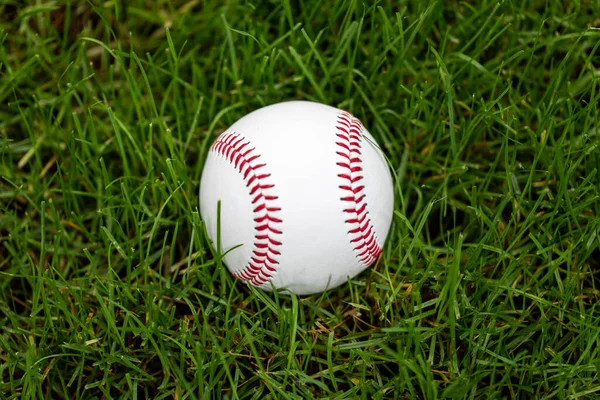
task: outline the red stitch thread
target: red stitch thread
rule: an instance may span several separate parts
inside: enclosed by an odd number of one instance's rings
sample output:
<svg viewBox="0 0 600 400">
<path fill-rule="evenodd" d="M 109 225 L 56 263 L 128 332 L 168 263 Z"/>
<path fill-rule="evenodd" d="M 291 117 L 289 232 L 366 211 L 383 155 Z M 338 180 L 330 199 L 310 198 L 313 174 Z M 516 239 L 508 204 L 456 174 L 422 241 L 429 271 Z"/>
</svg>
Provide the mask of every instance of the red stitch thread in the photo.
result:
<svg viewBox="0 0 600 400">
<path fill-rule="evenodd" d="M 338 117 L 336 137 L 338 138 L 336 154 L 341 158 L 336 164 L 345 170 L 337 176 L 344 181 L 338 186 L 344 193 L 340 200 L 349 203 L 343 212 L 349 214 L 345 221 L 349 226 L 348 233 L 351 237 L 350 241 L 354 247 L 358 259 L 367 266 L 372 264 L 380 255 L 381 249 L 377 242 L 375 232 L 368 215 L 366 197 L 363 192 L 364 186 L 361 182 L 362 178 L 361 141 L 362 123 L 348 112 L 343 111 Z"/>
<path fill-rule="evenodd" d="M 279 198 L 277 196 L 265 194 L 265 190 L 274 188 L 276 185 L 266 182 L 271 174 L 259 170 L 267 165 L 263 163 L 258 163 L 261 154 L 252 154 L 256 149 L 250 146 L 250 142 L 240 135 L 235 133 L 223 133 L 211 147 L 212 151 L 228 160 L 243 176 L 252 199 L 255 227 L 255 233 L 251 260 L 242 271 L 231 273 L 234 277 L 246 281 L 255 286 L 259 286 L 269 281 L 276 270 L 275 266 L 279 263 L 277 259 L 280 254 L 279 248 L 283 243 L 273 238 L 276 235 L 281 235 L 282 231 L 274 227 L 283 221 L 276 215 L 282 209 L 271 203 Z"/>
</svg>

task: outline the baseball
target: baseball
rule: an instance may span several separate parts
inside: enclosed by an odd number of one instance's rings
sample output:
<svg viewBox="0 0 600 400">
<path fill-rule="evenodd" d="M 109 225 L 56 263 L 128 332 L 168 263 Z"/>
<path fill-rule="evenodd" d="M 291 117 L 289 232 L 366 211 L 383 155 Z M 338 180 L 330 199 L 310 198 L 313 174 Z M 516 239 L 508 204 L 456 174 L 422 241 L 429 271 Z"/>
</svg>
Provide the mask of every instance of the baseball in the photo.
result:
<svg viewBox="0 0 600 400">
<path fill-rule="evenodd" d="M 266 290 L 279 289 L 301 295 L 307 295 L 337 287 L 375 263 L 380 254 L 390 227 L 393 211 L 393 183 L 388 165 L 378 145 L 359 120 L 348 112 L 326 105 L 305 101 L 290 101 L 264 107 L 244 116 L 218 137 L 211 147 L 203 170 L 200 187 L 200 212 L 213 246 L 223 254 L 223 261 L 233 276 L 246 283 Z"/>
</svg>

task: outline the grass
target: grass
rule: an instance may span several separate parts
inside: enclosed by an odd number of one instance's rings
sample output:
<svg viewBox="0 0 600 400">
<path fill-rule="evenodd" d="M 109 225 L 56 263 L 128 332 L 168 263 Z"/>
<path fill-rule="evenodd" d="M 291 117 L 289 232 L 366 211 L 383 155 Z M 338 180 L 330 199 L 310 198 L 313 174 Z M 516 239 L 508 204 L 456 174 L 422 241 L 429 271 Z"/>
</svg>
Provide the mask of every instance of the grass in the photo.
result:
<svg viewBox="0 0 600 400">
<path fill-rule="evenodd" d="M 600 398 L 600 124 L 599 119 L 600 3 L 585 1 L 369 2 L 351 0 L 247 2 L 142 0 L 101 2 L 3 0 L 0 11 L 0 398 L 59 398 L 252 399 L 363 398 Z M 383 147 L 396 176 L 395 220 L 380 263 L 340 288 L 305 298 L 285 297 L 250 289 L 235 281 L 211 256 L 198 211 L 198 186 L 204 158 L 212 139 L 243 115 L 261 106 L 291 99 L 315 100 L 346 109 L 359 116 Z"/>
</svg>

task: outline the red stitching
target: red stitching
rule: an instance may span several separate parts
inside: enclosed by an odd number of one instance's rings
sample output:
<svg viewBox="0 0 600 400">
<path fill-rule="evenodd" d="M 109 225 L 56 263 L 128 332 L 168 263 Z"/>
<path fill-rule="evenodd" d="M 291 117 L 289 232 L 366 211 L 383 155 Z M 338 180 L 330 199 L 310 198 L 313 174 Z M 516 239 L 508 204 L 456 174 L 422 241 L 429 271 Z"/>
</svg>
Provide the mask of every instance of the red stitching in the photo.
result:
<svg viewBox="0 0 600 400">
<path fill-rule="evenodd" d="M 252 154 L 256 149 L 250 146 L 250 142 L 240 135 L 235 133 L 223 133 L 211 147 L 212 151 L 228 160 L 243 176 L 252 199 L 255 227 L 255 233 L 251 260 L 242 271 L 231 273 L 234 277 L 246 281 L 255 286 L 259 286 L 269 281 L 276 270 L 275 266 L 279 263 L 277 259 L 281 253 L 278 248 L 283 244 L 272 236 L 281 235 L 282 231 L 274 226 L 283 222 L 277 215 L 281 208 L 277 207 L 272 203 L 279 198 L 273 195 L 269 195 L 263 192 L 276 186 L 266 181 L 271 175 L 261 170 L 267 164 L 258 162 L 261 154 Z"/>
<path fill-rule="evenodd" d="M 348 112 L 343 111 L 338 117 L 336 137 L 340 140 L 336 141 L 337 149 L 336 153 L 340 158 L 336 165 L 345 170 L 337 176 L 343 181 L 338 187 L 345 193 L 339 200 L 350 204 L 342 211 L 348 215 L 345 221 L 349 226 L 348 233 L 351 237 L 350 241 L 354 247 L 358 258 L 364 265 L 370 265 L 380 256 L 381 248 L 377 243 L 375 231 L 368 216 L 366 196 L 363 192 L 364 186 L 361 182 L 362 178 L 361 141 L 362 125 L 360 121 Z"/>
</svg>

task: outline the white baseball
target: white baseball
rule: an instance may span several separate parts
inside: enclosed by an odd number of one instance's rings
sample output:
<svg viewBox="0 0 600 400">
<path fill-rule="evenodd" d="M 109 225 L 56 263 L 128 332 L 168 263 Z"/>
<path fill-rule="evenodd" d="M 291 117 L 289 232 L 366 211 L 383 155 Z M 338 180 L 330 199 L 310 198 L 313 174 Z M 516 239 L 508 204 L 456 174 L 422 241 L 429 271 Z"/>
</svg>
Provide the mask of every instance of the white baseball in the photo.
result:
<svg viewBox="0 0 600 400">
<path fill-rule="evenodd" d="M 200 187 L 200 210 L 209 238 L 215 247 L 219 242 L 224 264 L 236 278 L 263 289 L 282 289 L 301 295 L 317 293 L 340 285 L 374 263 L 379 256 L 390 227 L 393 211 L 393 184 L 389 168 L 381 151 L 370 134 L 357 118 L 342 110 L 318 103 L 303 101 L 291 101 L 265 107 L 244 116 L 218 137 L 211 147 L 202 175 Z M 217 240 L 218 204 L 220 200 L 220 240 Z"/>
</svg>

